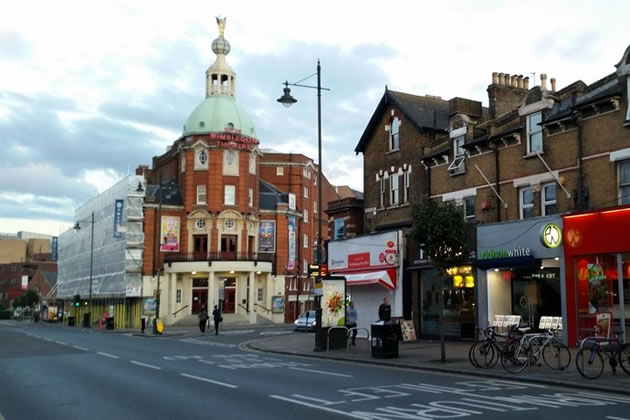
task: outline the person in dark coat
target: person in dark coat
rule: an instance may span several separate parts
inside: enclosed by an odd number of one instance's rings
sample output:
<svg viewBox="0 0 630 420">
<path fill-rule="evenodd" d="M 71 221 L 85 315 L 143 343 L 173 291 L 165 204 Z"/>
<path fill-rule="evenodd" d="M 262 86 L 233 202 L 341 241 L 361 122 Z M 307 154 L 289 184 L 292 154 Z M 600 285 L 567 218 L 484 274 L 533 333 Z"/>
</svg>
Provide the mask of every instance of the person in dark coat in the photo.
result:
<svg viewBox="0 0 630 420">
<path fill-rule="evenodd" d="M 206 325 L 208 318 L 208 313 L 205 305 L 203 305 L 198 315 L 199 321 L 199 327 L 202 335 L 205 333 Z"/>
<path fill-rule="evenodd" d="M 219 323 L 223 320 L 221 314 L 220 310 L 218 308 L 215 304 L 214 309 L 212 315 L 213 315 L 215 330 L 215 335 L 218 335 L 219 331 Z"/>
<path fill-rule="evenodd" d="M 388 300 L 388 297 L 384 297 L 383 302 L 379 307 L 379 320 L 385 321 L 387 322 L 391 321 L 391 307 Z"/>
</svg>

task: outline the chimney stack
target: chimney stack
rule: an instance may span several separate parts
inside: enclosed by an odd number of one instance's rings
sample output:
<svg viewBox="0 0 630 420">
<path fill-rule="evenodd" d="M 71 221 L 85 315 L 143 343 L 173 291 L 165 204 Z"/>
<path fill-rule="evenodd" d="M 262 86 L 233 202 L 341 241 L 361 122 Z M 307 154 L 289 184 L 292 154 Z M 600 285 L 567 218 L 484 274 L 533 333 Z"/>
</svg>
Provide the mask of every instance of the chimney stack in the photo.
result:
<svg viewBox="0 0 630 420">
<path fill-rule="evenodd" d="M 541 82 L 541 89 L 543 90 L 547 90 L 546 81 L 547 81 L 547 77 L 546 73 L 542 73 L 540 76 Z"/>
<path fill-rule="evenodd" d="M 551 84 L 551 91 L 554 92 L 556 91 L 556 80 L 555 78 L 551 78 L 550 80 Z"/>
</svg>

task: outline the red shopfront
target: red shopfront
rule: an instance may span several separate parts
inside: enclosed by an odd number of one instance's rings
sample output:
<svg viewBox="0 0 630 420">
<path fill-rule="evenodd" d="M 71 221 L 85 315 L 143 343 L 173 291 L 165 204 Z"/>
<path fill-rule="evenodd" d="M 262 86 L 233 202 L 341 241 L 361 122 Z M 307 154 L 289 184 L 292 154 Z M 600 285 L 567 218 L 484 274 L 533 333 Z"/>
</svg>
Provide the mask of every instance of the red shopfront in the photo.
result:
<svg viewBox="0 0 630 420">
<path fill-rule="evenodd" d="M 566 273 L 567 331 L 568 344 L 574 345 L 581 339 L 592 334 L 598 313 L 611 313 L 616 327 L 627 333 L 630 328 L 630 206 L 573 214 L 563 217 L 564 235 L 564 253 Z"/>
</svg>

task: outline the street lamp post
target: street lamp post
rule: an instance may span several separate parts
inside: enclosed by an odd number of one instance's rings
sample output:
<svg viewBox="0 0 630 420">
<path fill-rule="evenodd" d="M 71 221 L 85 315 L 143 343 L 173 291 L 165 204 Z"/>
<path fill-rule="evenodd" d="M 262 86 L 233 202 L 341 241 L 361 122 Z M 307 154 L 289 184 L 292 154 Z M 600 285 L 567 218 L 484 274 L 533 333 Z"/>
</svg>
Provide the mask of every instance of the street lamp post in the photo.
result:
<svg viewBox="0 0 630 420">
<path fill-rule="evenodd" d="M 321 284 L 322 246 L 322 219 L 321 215 L 323 211 L 322 192 L 322 174 L 323 170 L 322 157 L 322 139 L 321 116 L 321 91 L 325 90 L 329 91 L 330 89 L 321 87 L 321 69 L 320 62 L 318 59 L 317 66 L 317 72 L 302 79 L 294 83 L 284 82 L 285 86 L 283 96 L 276 100 L 288 108 L 298 101 L 290 95 L 290 86 L 317 89 L 317 107 L 318 129 L 318 162 L 319 166 L 318 175 L 318 229 L 317 252 L 317 262 L 319 266 L 317 277 L 317 283 Z M 321 309 L 321 295 L 317 295 L 316 300 L 316 340 L 315 351 L 323 351 L 322 341 L 321 336 L 322 332 L 321 325 L 322 318 Z M 303 81 L 317 75 L 317 86 L 299 84 Z"/>
<path fill-rule="evenodd" d="M 90 223 L 91 227 L 90 244 L 90 257 L 89 280 L 89 321 L 89 325 L 86 327 L 91 327 L 92 321 L 93 300 L 92 296 L 93 282 L 93 260 L 94 238 L 94 223 L 95 225 L 94 216 L 94 212 L 92 209 L 90 221 L 76 222 L 74 228 L 76 232 L 81 228 L 80 223 Z"/>
</svg>

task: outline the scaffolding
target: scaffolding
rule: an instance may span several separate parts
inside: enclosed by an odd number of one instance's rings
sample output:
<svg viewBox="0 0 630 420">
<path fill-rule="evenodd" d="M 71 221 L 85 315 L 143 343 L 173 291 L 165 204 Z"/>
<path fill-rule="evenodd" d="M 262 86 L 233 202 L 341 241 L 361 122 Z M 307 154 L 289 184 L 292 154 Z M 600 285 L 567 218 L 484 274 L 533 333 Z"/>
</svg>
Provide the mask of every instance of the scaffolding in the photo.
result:
<svg viewBox="0 0 630 420">
<path fill-rule="evenodd" d="M 143 225 L 144 177 L 135 175 L 129 175 L 110 188 L 78 208 L 75 213 L 75 221 L 82 228 L 76 231 L 71 229 L 61 234 L 59 238 L 58 277 L 57 298 L 68 299 L 75 295 L 85 298 L 90 295 L 90 257 L 92 252 L 92 283 L 91 292 L 94 300 L 138 298 L 142 297 L 142 256 L 144 240 Z M 122 229 L 115 229 L 115 208 L 116 200 L 123 200 Z M 93 231 L 93 247 L 91 245 Z"/>
</svg>

